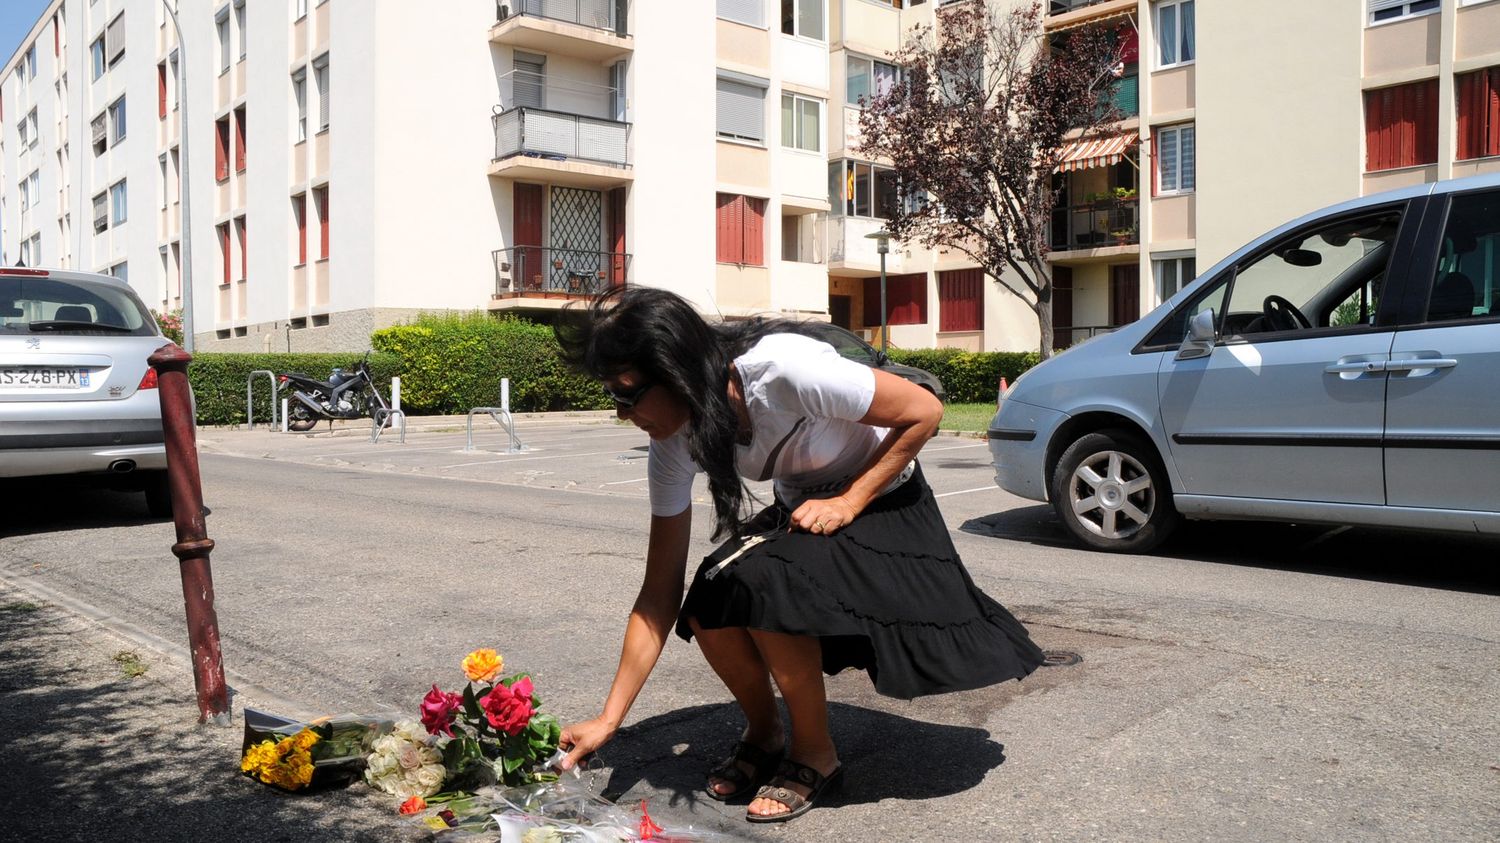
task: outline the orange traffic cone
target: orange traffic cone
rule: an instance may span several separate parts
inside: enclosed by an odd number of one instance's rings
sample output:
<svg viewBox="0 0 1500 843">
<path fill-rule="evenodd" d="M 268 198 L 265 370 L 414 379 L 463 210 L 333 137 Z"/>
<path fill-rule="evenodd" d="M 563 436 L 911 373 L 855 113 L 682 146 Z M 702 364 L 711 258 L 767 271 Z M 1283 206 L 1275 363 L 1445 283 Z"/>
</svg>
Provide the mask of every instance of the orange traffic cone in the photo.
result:
<svg viewBox="0 0 1500 843">
<path fill-rule="evenodd" d="M 1003 398 L 1004 394 L 1008 388 L 1007 379 L 1002 375 L 999 379 L 997 399 L 997 406 Z"/>
</svg>

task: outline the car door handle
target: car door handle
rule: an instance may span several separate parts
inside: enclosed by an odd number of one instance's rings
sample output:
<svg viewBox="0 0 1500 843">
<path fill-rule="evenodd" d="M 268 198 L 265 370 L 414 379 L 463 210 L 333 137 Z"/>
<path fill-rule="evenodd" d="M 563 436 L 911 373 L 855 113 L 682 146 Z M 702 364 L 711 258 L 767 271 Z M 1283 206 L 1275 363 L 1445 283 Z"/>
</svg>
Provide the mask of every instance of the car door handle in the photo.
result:
<svg viewBox="0 0 1500 843">
<path fill-rule="evenodd" d="M 1445 358 L 1415 358 L 1411 359 L 1392 360 L 1386 364 L 1386 370 L 1393 372 L 1412 372 L 1454 368 L 1458 363 L 1457 359 Z"/>
<path fill-rule="evenodd" d="M 1385 361 L 1374 360 L 1370 361 L 1338 362 L 1325 367 L 1325 373 L 1336 374 L 1344 374 L 1353 373 L 1357 374 L 1368 373 L 1374 373 L 1385 371 Z"/>
</svg>

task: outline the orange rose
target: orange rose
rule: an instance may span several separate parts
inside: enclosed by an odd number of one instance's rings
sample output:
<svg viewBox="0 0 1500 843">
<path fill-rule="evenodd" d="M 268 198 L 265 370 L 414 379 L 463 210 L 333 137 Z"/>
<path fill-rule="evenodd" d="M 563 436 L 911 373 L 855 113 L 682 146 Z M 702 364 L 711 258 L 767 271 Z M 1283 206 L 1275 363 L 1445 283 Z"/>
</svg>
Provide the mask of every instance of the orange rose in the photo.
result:
<svg viewBox="0 0 1500 843">
<path fill-rule="evenodd" d="M 427 808 L 427 803 L 421 796 L 413 796 L 401 804 L 398 812 L 402 815 L 408 815 L 417 813 Z"/>
<path fill-rule="evenodd" d="M 494 649 L 478 649 L 467 655 L 463 661 L 463 669 L 469 679 L 475 682 L 491 682 L 498 678 L 503 668 L 503 659 Z"/>
</svg>

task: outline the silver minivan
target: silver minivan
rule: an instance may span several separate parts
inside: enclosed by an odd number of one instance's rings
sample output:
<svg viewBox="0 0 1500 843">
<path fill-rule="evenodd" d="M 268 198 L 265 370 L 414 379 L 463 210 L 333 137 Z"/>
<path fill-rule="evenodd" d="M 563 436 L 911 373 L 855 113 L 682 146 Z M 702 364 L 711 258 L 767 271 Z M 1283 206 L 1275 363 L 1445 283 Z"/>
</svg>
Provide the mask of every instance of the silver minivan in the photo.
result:
<svg viewBox="0 0 1500 843">
<path fill-rule="evenodd" d="M 1113 333 L 1097 337 L 1028 371 L 1003 396 L 988 433 L 998 486 L 1018 496 L 1051 502 L 1063 523 L 1083 544 L 1106 551 L 1145 552 L 1163 541 L 1182 517 L 1366 525 L 1500 534 L 1500 173 L 1424 185 L 1360 198 L 1307 215 L 1262 236 L 1219 262 L 1149 315 Z"/>
</svg>

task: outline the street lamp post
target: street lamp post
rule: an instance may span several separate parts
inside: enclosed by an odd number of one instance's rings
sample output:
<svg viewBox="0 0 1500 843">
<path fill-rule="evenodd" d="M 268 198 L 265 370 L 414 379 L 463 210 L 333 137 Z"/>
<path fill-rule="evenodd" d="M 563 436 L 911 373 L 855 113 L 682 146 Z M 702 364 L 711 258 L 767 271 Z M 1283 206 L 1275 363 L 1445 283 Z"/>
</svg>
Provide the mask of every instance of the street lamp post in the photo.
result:
<svg viewBox="0 0 1500 843">
<path fill-rule="evenodd" d="M 178 181 L 181 205 L 182 252 L 181 287 L 183 310 L 183 347 L 190 355 L 194 350 L 194 317 L 191 249 L 190 245 L 191 237 L 189 146 L 187 140 L 189 125 L 186 91 L 189 62 L 185 43 L 175 10 L 167 0 L 161 0 L 177 34 L 179 58 L 178 65 L 177 92 L 181 131 L 180 146 L 181 177 Z"/>
<path fill-rule="evenodd" d="M 886 263 L 886 256 L 889 250 L 890 233 L 883 228 L 865 236 L 876 241 L 877 251 L 880 257 L 880 295 L 881 333 L 881 354 L 887 353 L 888 343 L 888 325 Z"/>
</svg>

